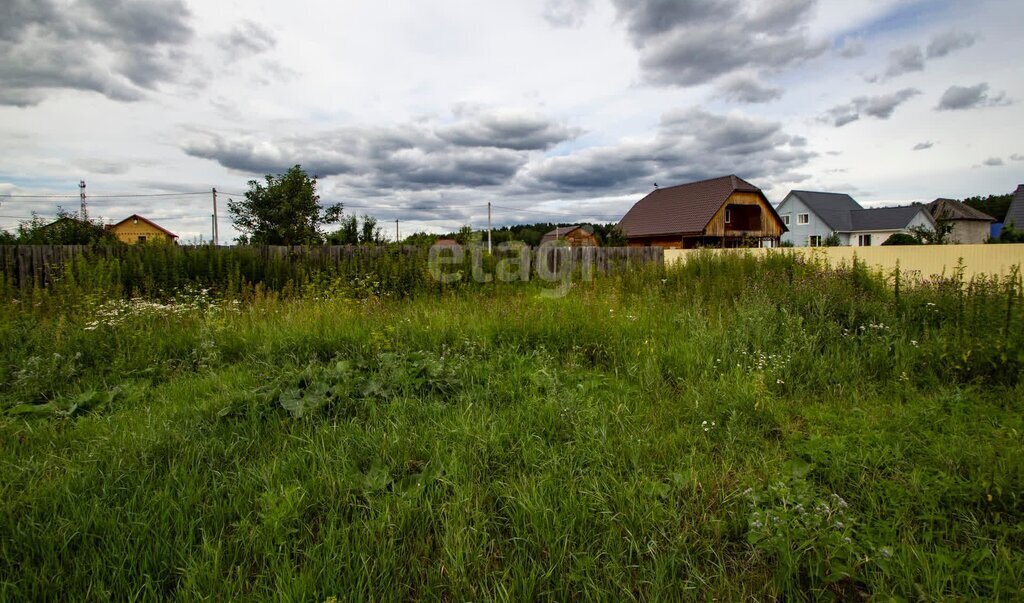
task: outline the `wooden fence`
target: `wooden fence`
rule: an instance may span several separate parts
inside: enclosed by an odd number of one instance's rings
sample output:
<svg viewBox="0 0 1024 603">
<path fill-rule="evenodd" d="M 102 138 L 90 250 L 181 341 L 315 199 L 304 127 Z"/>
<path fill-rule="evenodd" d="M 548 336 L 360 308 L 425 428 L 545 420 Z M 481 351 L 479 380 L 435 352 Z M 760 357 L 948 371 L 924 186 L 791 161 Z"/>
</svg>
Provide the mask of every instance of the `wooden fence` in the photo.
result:
<svg viewBox="0 0 1024 603">
<path fill-rule="evenodd" d="M 0 272 L 6 280 L 17 286 L 49 283 L 65 264 L 87 254 L 94 254 L 108 256 L 114 252 L 112 247 L 102 247 L 92 248 L 82 245 L 0 245 Z"/>
<path fill-rule="evenodd" d="M 100 258 L 134 261 L 141 265 L 143 254 L 156 254 L 196 259 L 218 254 L 228 261 L 244 259 L 279 264 L 299 263 L 311 269 L 346 267 L 358 272 L 373 273 L 375 262 L 386 256 L 410 263 L 419 263 L 425 266 L 431 254 L 427 248 L 412 246 L 395 247 L 331 246 L 264 246 L 260 247 L 158 246 L 0 245 L 0 275 L 7 284 L 14 287 L 45 286 L 62 273 L 66 265 L 81 259 Z M 662 248 L 586 247 L 541 247 L 527 249 L 526 261 L 531 273 L 564 274 L 567 268 L 572 271 L 606 275 L 644 264 L 662 266 L 665 260 Z M 492 261 L 504 258 L 525 257 L 520 249 L 496 250 Z M 474 253 L 487 255 L 483 249 L 466 247 L 460 249 L 465 262 L 472 262 Z"/>
<path fill-rule="evenodd" d="M 643 265 L 664 265 L 664 249 L 652 247 L 647 248 L 613 247 L 540 247 L 530 249 L 530 265 L 535 273 L 541 266 L 548 275 L 564 274 L 572 272 L 589 276 L 594 274 L 607 275 Z"/>
</svg>

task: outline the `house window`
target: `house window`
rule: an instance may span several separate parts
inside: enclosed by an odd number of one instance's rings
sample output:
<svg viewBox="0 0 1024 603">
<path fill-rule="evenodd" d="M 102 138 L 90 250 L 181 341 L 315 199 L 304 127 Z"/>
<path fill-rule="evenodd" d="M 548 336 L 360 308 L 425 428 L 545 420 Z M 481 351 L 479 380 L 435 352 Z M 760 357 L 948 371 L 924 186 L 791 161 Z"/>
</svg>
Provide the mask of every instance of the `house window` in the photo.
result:
<svg viewBox="0 0 1024 603">
<path fill-rule="evenodd" d="M 146 242 L 147 238 L 146 236 L 142 235 L 143 236 L 138 236 L 137 241 L 141 243 L 142 243 Z"/>
<path fill-rule="evenodd" d="M 872 234 L 863 234 L 858 236 L 858 246 L 864 247 L 868 247 L 872 246 Z"/>
<path fill-rule="evenodd" d="M 726 208 L 725 213 L 725 223 L 730 225 L 731 221 L 731 210 Z"/>
<path fill-rule="evenodd" d="M 790 220 L 791 216 L 790 214 L 786 214 L 782 216 L 783 222 L 785 226 L 789 226 L 790 224 Z"/>
<path fill-rule="evenodd" d="M 809 224 L 809 213 L 802 213 L 797 215 L 797 221 L 798 225 L 805 225 Z"/>
<path fill-rule="evenodd" d="M 813 247 L 820 247 L 822 244 L 822 237 L 819 235 L 809 235 L 808 238 L 808 246 Z"/>
</svg>

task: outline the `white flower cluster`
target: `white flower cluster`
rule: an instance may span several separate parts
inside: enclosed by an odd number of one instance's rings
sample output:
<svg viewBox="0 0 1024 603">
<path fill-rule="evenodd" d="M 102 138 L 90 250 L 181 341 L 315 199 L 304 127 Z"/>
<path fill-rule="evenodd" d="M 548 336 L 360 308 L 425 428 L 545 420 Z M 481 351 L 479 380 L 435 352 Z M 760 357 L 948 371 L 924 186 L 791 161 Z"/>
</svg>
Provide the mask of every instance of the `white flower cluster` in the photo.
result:
<svg viewBox="0 0 1024 603">
<path fill-rule="evenodd" d="M 782 370 L 791 361 L 791 355 L 787 354 L 767 354 L 760 351 L 756 351 L 749 355 L 745 350 L 739 353 L 746 358 L 748 368 L 759 371 L 772 370 Z"/>
<path fill-rule="evenodd" d="M 181 316 L 209 310 L 218 306 L 210 298 L 208 289 L 187 289 L 171 303 L 162 303 L 140 298 L 106 300 L 92 311 L 93 319 L 84 326 L 84 330 L 94 330 L 104 327 L 115 327 L 133 319 L 144 317 L 148 318 L 159 317 Z M 234 312 L 239 312 L 239 302 L 235 300 L 223 306 Z"/>
<path fill-rule="evenodd" d="M 882 323 L 870 323 L 866 325 L 861 325 L 859 328 L 861 332 L 873 331 L 874 332 L 887 332 L 891 330 L 889 326 Z"/>
</svg>

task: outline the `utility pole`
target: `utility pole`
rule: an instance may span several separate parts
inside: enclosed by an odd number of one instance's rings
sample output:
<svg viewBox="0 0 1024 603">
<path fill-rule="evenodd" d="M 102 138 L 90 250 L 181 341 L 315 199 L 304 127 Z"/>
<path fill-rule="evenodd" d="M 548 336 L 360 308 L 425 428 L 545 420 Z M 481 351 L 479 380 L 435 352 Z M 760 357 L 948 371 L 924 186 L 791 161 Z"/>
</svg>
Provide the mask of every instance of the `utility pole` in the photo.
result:
<svg viewBox="0 0 1024 603">
<path fill-rule="evenodd" d="M 219 236 L 217 204 L 217 191 L 215 187 L 212 190 L 213 209 L 212 222 L 212 240 L 215 247 L 219 245 Z"/>
<path fill-rule="evenodd" d="M 492 254 L 492 215 L 491 202 L 488 202 L 488 255 Z"/>
<path fill-rule="evenodd" d="M 80 190 L 80 216 L 83 221 L 88 221 L 86 195 L 86 184 L 84 180 L 80 180 L 79 186 Z"/>
<path fill-rule="evenodd" d="M 396 229 L 396 243 L 400 243 L 399 224 L 399 219 L 395 219 Z"/>
</svg>

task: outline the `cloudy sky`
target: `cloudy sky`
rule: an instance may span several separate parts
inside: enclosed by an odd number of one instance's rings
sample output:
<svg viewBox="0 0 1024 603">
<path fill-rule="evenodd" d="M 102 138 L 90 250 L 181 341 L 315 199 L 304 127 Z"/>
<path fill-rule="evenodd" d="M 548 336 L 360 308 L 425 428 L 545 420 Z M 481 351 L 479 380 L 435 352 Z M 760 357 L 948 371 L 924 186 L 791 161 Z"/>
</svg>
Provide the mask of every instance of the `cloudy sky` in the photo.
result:
<svg viewBox="0 0 1024 603">
<path fill-rule="evenodd" d="M 486 203 L 493 202 L 495 223 L 590 220 L 615 221 L 657 182 L 661 186 L 734 173 L 763 188 L 776 203 L 792 188 L 846 192 L 871 205 L 1010 192 L 1024 180 L 1024 78 L 1022 74 L 1024 2 L 1009 0 L 365 0 L 272 2 L 259 0 L 2 0 L 0 14 L 0 196 L 0 227 L 10 227 L 33 211 L 52 216 L 58 204 L 77 209 L 76 195 L 80 178 L 86 180 L 91 215 L 114 220 L 139 212 L 190 240 L 209 236 L 212 186 L 226 193 L 243 193 L 249 180 L 299 164 L 320 177 L 322 199 L 391 223 L 399 218 L 402 232 L 452 230 L 463 224 L 486 226 Z M 234 235 L 222 206 L 222 237 Z"/>
</svg>

